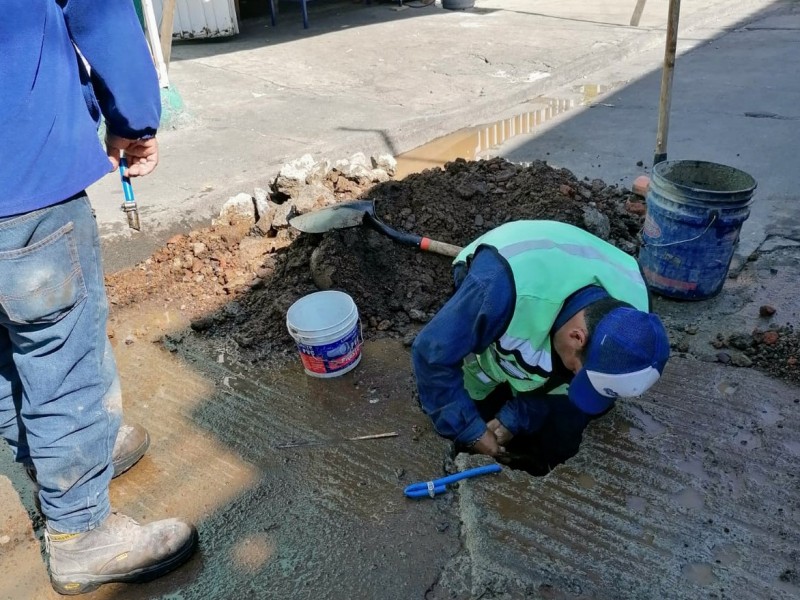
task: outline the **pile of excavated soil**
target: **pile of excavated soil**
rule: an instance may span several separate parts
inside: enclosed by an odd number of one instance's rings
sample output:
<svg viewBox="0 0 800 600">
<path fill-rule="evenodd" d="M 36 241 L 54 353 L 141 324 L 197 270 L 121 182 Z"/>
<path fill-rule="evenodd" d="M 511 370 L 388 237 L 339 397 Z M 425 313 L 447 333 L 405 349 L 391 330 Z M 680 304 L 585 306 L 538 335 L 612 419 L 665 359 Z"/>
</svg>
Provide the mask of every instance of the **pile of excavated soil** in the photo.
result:
<svg viewBox="0 0 800 600">
<path fill-rule="evenodd" d="M 292 341 L 286 329 L 285 316 L 290 305 L 305 294 L 322 289 L 342 289 L 354 298 L 362 319 L 365 337 L 394 336 L 410 341 L 422 325 L 430 319 L 452 293 L 450 259 L 401 246 L 371 230 L 358 228 L 317 235 L 303 235 L 265 261 L 270 272 L 223 310 L 192 327 L 204 335 L 232 337 L 242 349 L 244 356 L 255 360 L 292 347 Z M 475 162 L 456 161 L 444 167 L 375 186 L 369 193 L 380 219 L 397 228 L 462 246 L 501 223 L 523 219 L 550 219 L 571 223 L 594 232 L 631 254 L 636 251 L 645 206 L 626 190 L 604 184 L 601 180 L 581 181 L 566 169 L 555 169 L 540 161 L 524 167 L 499 159 Z"/>
<path fill-rule="evenodd" d="M 367 228 L 358 228 L 317 235 L 300 234 L 291 228 L 273 229 L 266 237 L 252 221 L 222 221 L 211 227 L 173 237 L 146 262 L 106 278 L 111 305 L 121 306 L 156 298 L 163 305 L 180 309 L 191 318 L 195 335 L 235 342 L 243 359 L 254 361 L 295 350 L 284 321 L 289 306 L 303 295 L 322 289 L 340 289 L 353 296 L 360 313 L 366 339 L 392 335 L 410 343 L 420 328 L 432 317 L 453 291 L 449 259 L 402 246 Z M 375 201 L 378 217 L 399 230 L 414 232 L 461 246 L 504 222 L 522 219 L 551 219 L 571 223 L 589 230 L 631 254 L 636 252 L 644 211 L 643 203 L 628 191 L 598 180 L 580 181 L 569 170 L 553 168 L 540 161 L 524 167 L 497 159 L 475 162 L 456 161 L 446 166 L 360 190 Z M 714 342 L 718 361 L 744 367 L 751 366 L 800 384 L 800 334 L 786 326 L 748 334 L 720 334 Z"/>
</svg>

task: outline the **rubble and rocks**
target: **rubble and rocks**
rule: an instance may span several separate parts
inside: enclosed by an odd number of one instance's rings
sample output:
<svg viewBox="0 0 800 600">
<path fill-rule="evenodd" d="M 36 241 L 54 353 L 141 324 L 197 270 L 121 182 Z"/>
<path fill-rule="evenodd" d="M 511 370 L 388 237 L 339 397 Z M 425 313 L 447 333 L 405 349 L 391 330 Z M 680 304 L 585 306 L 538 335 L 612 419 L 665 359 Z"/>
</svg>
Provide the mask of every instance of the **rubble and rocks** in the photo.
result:
<svg viewBox="0 0 800 600">
<path fill-rule="evenodd" d="M 788 324 L 764 330 L 757 327 L 751 334 L 737 333 L 726 335 L 721 334 L 711 343 L 716 348 L 734 349 L 740 352 L 721 352 L 717 354 L 717 359 L 721 362 L 730 362 L 737 366 L 744 367 L 752 366 L 770 374 L 795 383 L 800 383 L 800 332 L 795 331 L 792 325 Z M 722 355 L 727 356 L 726 360 L 721 359 Z"/>
<path fill-rule="evenodd" d="M 462 246 L 500 224 L 517 219 L 550 219 L 568 222 L 587 229 L 630 253 L 635 253 L 643 216 L 626 208 L 633 197 L 627 189 L 606 185 L 602 180 L 579 180 L 567 169 L 555 169 L 540 161 L 524 166 L 497 159 L 474 162 L 460 160 L 396 181 L 378 181 L 397 167 L 391 156 L 368 159 L 359 153 L 346 161 L 315 162 L 307 156 L 284 167 L 269 190 L 255 190 L 253 195 L 240 194 L 213 227 L 175 238 L 135 270 L 109 277 L 109 295 L 113 304 L 130 302 L 156 291 L 181 300 L 194 320 L 193 329 L 197 334 L 224 337 L 240 344 L 243 354 L 254 360 L 291 349 L 293 343 L 285 327 L 285 311 L 299 297 L 320 289 L 340 288 L 355 298 L 366 337 L 393 336 L 410 345 L 415 333 L 433 316 L 452 291 L 449 259 L 404 247 L 364 227 L 319 235 L 300 235 L 286 223 L 292 214 L 367 195 L 375 201 L 377 215 L 390 226 Z M 236 300 L 237 311 L 224 310 L 224 304 Z M 240 215 L 233 210 L 233 205 L 243 209 Z"/>
<path fill-rule="evenodd" d="M 288 218 L 296 212 L 315 209 L 317 205 L 352 200 L 366 195 L 375 200 L 377 215 L 391 226 L 462 246 L 503 222 L 520 219 L 553 219 L 581 226 L 634 255 L 646 205 L 626 188 L 605 185 L 601 180 L 579 180 L 570 172 L 539 161 L 524 166 L 497 159 L 475 162 L 458 161 L 396 181 L 379 182 L 383 173 L 394 173 L 396 164 L 391 156 L 372 158 L 356 155 L 345 161 L 315 161 L 305 158 L 284 168 L 271 187 L 232 197 L 212 227 L 171 238 L 165 246 L 135 268 L 107 277 L 109 299 L 113 305 L 126 305 L 157 295 L 181 307 L 190 319 L 194 334 L 226 338 L 239 345 L 245 358 L 256 360 L 292 349 L 293 343 L 285 328 L 285 310 L 301 296 L 322 289 L 343 289 L 356 300 L 366 338 L 393 336 L 410 345 L 419 329 L 430 320 L 452 291 L 449 259 L 400 246 L 370 229 L 359 228 L 318 235 L 302 235 L 288 226 Z M 712 360 L 741 367 L 752 366 L 791 381 L 800 382 L 800 336 L 789 326 L 772 325 L 749 333 L 720 334 L 710 342 L 718 352 L 709 354 Z M 674 332 L 672 346 L 677 353 L 691 351 L 687 336 L 697 335 L 697 325 L 688 325 Z M 776 309 L 767 303 L 759 308 L 761 318 L 773 318 Z M 372 168 L 370 177 L 360 177 L 361 168 Z"/>
</svg>

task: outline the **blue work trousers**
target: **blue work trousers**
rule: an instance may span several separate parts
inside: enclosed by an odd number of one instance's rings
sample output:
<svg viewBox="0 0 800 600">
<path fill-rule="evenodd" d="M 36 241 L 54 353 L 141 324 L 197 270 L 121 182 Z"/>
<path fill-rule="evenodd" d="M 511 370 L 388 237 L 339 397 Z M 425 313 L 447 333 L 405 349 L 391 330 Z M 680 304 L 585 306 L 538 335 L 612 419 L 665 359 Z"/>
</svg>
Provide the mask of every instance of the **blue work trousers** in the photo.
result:
<svg viewBox="0 0 800 600">
<path fill-rule="evenodd" d="M 112 475 L 111 456 L 122 416 L 121 393 L 116 367 L 106 332 L 108 306 L 105 293 L 98 232 L 87 196 L 82 194 L 65 202 L 21 215 L 0 218 L 0 434 L 10 443 L 18 462 L 36 466 L 42 510 L 50 526 L 59 532 L 74 533 L 90 530 L 103 522 L 110 510 L 108 487 Z"/>
</svg>

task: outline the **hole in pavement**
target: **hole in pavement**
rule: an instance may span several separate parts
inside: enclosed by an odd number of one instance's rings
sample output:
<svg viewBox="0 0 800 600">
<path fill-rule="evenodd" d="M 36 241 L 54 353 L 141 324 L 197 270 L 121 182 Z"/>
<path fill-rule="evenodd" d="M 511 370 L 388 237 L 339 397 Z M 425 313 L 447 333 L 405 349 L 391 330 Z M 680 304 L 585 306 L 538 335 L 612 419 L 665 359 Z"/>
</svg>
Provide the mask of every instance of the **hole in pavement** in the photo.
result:
<svg viewBox="0 0 800 600">
<path fill-rule="evenodd" d="M 529 412 L 528 418 L 532 420 L 540 420 L 541 424 L 536 433 L 515 436 L 505 445 L 507 452 L 507 461 L 500 463 L 509 468 L 523 471 L 537 477 L 546 475 L 553 469 L 576 455 L 579 451 L 584 431 L 591 420 L 571 403 L 566 395 L 548 394 L 541 397 L 541 410 L 537 416 Z M 512 395 L 509 386 L 503 385 L 495 389 L 486 399 L 475 402 L 481 416 L 487 422 L 498 417 L 502 408 Z M 460 452 L 472 452 L 469 448 L 455 443 L 452 448 L 453 458 Z"/>
</svg>

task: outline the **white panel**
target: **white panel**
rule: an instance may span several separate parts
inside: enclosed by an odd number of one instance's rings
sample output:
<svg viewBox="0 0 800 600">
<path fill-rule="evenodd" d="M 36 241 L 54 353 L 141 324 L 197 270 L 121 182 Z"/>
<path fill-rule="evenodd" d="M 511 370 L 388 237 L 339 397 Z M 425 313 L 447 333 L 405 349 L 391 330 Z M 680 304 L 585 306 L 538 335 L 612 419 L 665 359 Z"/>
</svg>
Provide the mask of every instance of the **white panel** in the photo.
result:
<svg viewBox="0 0 800 600">
<path fill-rule="evenodd" d="M 177 0 L 174 17 L 173 36 L 180 39 L 219 37 L 234 35 L 239 32 L 236 16 L 234 0 Z M 153 0 L 157 19 L 160 23 L 163 0 Z"/>
</svg>

